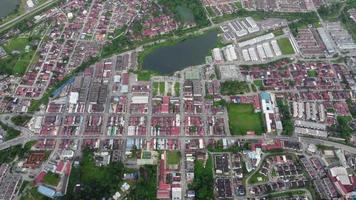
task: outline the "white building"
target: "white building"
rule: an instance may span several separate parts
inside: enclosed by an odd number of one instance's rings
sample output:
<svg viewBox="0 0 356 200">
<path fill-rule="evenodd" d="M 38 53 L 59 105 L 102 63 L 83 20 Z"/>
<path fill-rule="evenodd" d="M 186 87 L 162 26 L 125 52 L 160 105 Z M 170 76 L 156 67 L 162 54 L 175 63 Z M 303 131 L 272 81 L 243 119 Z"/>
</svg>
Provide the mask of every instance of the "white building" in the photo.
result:
<svg viewBox="0 0 356 200">
<path fill-rule="evenodd" d="M 172 187 L 172 200 L 181 200 L 182 198 L 182 188 L 180 187 Z"/>
<path fill-rule="evenodd" d="M 213 58 L 215 62 L 222 62 L 223 61 L 223 57 L 219 48 L 214 48 L 213 51 Z"/>
</svg>

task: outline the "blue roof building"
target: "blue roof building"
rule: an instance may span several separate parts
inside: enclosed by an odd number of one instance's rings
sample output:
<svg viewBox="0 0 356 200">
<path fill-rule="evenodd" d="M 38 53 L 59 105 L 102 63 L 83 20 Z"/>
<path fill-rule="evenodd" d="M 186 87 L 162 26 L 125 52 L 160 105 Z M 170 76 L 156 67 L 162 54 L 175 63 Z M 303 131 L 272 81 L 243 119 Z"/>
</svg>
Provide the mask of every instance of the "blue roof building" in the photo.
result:
<svg viewBox="0 0 356 200">
<path fill-rule="evenodd" d="M 270 101 L 271 99 L 271 95 L 267 92 L 261 92 L 260 94 L 261 100 Z"/>
<path fill-rule="evenodd" d="M 42 185 L 40 185 L 37 189 L 38 192 L 43 195 L 50 198 L 54 198 L 59 196 L 63 196 L 64 195 L 60 192 L 57 192 L 57 191 L 49 187 Z"/>
</svg>

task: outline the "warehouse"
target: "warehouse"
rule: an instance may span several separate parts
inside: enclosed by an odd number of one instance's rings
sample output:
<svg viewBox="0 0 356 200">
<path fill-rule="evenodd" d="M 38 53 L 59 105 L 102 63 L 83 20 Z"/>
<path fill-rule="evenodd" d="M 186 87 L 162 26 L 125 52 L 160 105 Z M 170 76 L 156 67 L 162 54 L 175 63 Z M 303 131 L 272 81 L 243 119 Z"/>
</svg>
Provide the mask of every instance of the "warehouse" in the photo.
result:
<svg viewBox="0 0 356 200">
<path fill-rule="evenodd" d="M 222 62 L 223 60 L 223 58 L 221 52 L 219 48 L 214 48 L 213 51 L 213 58 L 215 62 Z"/>
<path fill-rule="evenodd" d="M 275 54 L 277 55 L 275 56 L 281 56 L 282 55 L 279 45 L 278 45 L 276 40 L 272 40 L 271 43 L 273 49 Z"/>
<path fill-rule="evenodd" d="M 149 97 L 147 96 L 133 96 L 131 102 L 132 100 L 132 104 L 148 104 L 148 101 Z"/>
</svg>

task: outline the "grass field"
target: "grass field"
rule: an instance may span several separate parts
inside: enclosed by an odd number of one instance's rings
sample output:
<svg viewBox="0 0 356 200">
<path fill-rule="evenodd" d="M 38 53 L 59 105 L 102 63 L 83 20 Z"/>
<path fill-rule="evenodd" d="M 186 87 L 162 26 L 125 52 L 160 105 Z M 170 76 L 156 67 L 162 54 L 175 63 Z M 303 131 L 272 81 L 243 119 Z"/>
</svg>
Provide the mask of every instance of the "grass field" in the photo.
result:
<svg viewBox="0 0 356 200">
<path fill-rule="evenodd" d="M 175 96 L 180 96 L 180 84 L 181 83 L 177 82 L 174 84 Z"/>
<path fill-rule="evenodd" d="M 168 164 L 175 165 L 175 164 L 179 164 L 181 156 L 179 151 L 167 151 L 167 160 Z"/>
<path fill-rule="evenodd" d="M 153 89 L 152 87 L 153 91 L 153 96 L 157 96 L 158 94 L 159 86 L 159 82 L 153 82 Z"/>
<path fill-rule="evenodd" d="M 280 38 L 282 39 L 278 39 L 277 41 L 283 55 L 285 55 L 294 54 L 295 53 L 293 48 L 288 38 Z"/>
<path fill-rule="evenodd" d="M 137 72 L 137 77 L 138 81 L 149 81 L 154 74 L 155 76 L 155 73 L 151 71 L 141 70 Z"/>
<path fill-rule="evenodd" d="M 6 58 L 0 60 L 0 66 L 3 67 L 8 68 L 7 72 L 11 72 L 11 74 L 24 74 L 27 68 L 33 59 L 35 60 L 38 59 L 38 55 L 35 55 L 36 51 L 31 48 L 30 48 L 27 53 L 25 50 L 26 46 L 30 44 L 28 37 L 20 37 L 9 40 L 4 46 L 4 48 L 8 55 Z M 19 53 L 18 55 L 14 55 L 10 54 L 14 51 L 18 51 Z"/>
<path fill-rule="evenodd" d="M 252 175 L 252 176 L 249 180 L 249 184 L 261 183 L 264 182 L 268 181 L 268 177 L 263 175 L 263 174 L 258 173 L 260 172 L 256 172 L 256 173 Z"/>
<path fill-rule="evenodd" d="M 229 124 L 231 134 L 236 135 L 242 135 L 246 134 L 247 131 L 255 131 L 256 134 L 262 134 L 264 131 L 264 127 L 262 121 L 262 117 L 260 113 L 254 113 L 253 106 L 249 104 L 229 104 L 227 108 L 228 108 Z"/>
<path fill-rule="evenodd" d="M 307 75 L 308 73 L 308 77 L 317 77 L 318 74 L 316 70 L 308 70 Z"/>
<path fill-rule="evenodd" d="M 262 80 L 254 80 L 254 82 L 255 86 L 259 88 L 263 87 L 263 83 Z"/>
<path fill-rule="evenodd" d="M 49 172 L 45 175 L 44 179 L 44 183 L 52 186 L 57 186 L 59 182 L 60 179 L 59 175 L 51 172 Z"/>
<path fill-rule="evenodd" d="M 163 96 L 165 92 L 165 82 L 160 82 L 159 85 L 159 93 Z"/>
</svg>

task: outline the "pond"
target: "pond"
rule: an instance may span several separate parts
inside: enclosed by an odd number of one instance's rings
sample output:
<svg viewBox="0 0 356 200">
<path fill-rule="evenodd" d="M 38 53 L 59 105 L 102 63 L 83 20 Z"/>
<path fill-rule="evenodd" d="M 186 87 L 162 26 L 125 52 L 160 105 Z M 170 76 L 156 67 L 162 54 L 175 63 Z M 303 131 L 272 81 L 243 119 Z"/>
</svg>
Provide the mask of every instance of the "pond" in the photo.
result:
<svg viewBox="0 0 356 200">
<path fill-rule="evenodd" d="M 166 46 L 158 48 L 144 58 L 143 65 L 143 69 L 158 72 L 162 74 L 171 74 L 175 72 L 183 69 L 189 66 L 204 64 L 205 58 L 209 53 L 210 50 L 216 46 L 217 40 L 217 32 L 213 31 L 212 32 L 208 32 L 203 35 L 194 38 L 188 39 L 171 46 Z"/>
<path fill-rule="evenodd" d="M 20 0 L 0 0 L 0 19 L 5 17 L 15 10 L 19 4 L 20 2 Z"/>
</svg>

